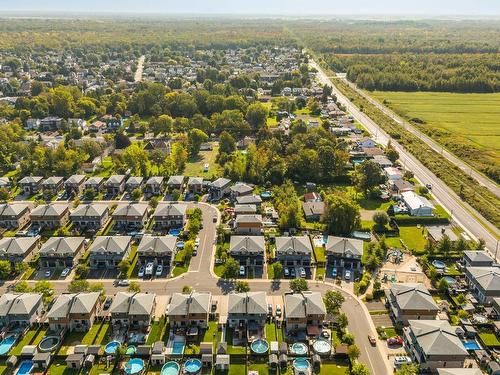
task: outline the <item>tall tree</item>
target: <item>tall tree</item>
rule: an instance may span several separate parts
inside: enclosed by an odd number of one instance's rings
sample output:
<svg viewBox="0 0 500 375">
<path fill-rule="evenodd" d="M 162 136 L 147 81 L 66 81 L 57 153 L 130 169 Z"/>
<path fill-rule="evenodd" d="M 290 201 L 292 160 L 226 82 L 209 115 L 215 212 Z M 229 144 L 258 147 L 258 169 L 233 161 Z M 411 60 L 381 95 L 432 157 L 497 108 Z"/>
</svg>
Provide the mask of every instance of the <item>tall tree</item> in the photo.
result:
<svg viewBox="0 0 500 375">
<path fill-rule="evenodd" d="M 188 141 L 189 153 L 194 156 L 199 154 L 200 149 L 202 143 L 207 141 L 208 140 L 208 136 L 202 130 L 198 129 L 194 128 L 196 129 L 191 129 L 188 133 Z"/>
<path fill-rule="evenodd" d="M 325 212 L 323 221 L 327 225 L 329 233 L 336 235 L 349 235 L 360 226 L 360 207 L 349 197 L 342 194 L 331 194 L 326 196 L 325 201 Z"/>
</svg>

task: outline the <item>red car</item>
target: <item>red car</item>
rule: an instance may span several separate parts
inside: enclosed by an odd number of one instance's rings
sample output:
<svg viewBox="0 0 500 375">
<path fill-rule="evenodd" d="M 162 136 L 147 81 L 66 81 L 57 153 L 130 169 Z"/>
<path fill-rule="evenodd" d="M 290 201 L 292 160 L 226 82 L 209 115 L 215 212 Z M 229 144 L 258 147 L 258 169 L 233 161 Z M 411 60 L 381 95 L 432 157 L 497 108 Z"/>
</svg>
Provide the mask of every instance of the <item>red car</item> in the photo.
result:
<svg viewBox="0 0 500 375">
<path fill-rule="evenodd" d="M 387 339 L 387 344 L 390 346 L 401 346 L 403 345 L 403 341 L 401 337 L 399 336 L 395 337 L 392 337 Z"/>
</svg>

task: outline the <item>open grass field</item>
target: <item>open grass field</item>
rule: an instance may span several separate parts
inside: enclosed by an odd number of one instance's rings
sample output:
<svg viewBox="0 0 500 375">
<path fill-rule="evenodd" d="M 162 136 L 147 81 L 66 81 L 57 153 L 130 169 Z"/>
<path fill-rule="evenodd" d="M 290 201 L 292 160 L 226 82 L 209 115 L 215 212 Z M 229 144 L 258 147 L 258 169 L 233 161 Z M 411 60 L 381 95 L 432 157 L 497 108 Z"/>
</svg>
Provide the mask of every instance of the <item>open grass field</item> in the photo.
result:
<svg viewBox="0 0 500 375">
<path fill-rule="evenodd" d="M 219 177 L 222 173 L 222 169 L 216 162 L 216 157 L 218 153 L 218 146 L 214 145 L 213 149 L 209 151 L 200 151 L 196 157 L 190 157 L 187 163 L 185 168 L 184 175 L 189 176 L 195 176 L 202 177 L 208 179 Z M 209 172 L 204 172 L 203 168 L 206 162 L 209 164 Z"/>
</svg>

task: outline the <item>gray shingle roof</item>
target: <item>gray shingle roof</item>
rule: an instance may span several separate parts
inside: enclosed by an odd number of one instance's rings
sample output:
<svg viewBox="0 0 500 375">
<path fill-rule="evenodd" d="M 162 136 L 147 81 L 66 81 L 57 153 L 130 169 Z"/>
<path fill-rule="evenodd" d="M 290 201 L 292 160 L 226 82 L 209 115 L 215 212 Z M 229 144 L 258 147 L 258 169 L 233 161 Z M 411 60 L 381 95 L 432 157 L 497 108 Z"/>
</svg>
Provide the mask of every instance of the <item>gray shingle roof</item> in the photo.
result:
<svg viewBox="0 0 500 375">
<path fill-rule="evenodd" d="M 40 250 L 40 255 L 44 255 L 57 254 L 61 256 L 73 256 L 77 251 L 83 243 L 85 239 L 84 237 L 50 237 L 48 241 L 43 244 Z"/>
<path fill-rule="evenodd" d="M 152 176 L 147 180 L 146 185 L 150 185 L 151 184 L 153 185 L 158 184 L 162 184 L 164 179 L 162 176 Z"/>
<path fill-rule="evenodd" d="M 52 176 L 47 178 L 42 182 L 42 186 L 52 185 L 56 185 L 62 182 L 63 181 L 63 177 L 60 177 Z"/>
<path fill-rule="evenodd" d="M 484 290 L 489 292 L 493 291 L 500 292 L 500 268 L 496 267 L 469 267 L 465 269 L 472 275 L 472 276 L 476 283 L 480 285 Z"/>
<path fill-rule="evenodd" d="M 79 184 L 83 183 L 86 177 L 85 175 L 72 175 L 67 179 L 65 183 L 68 184 Z"/>
<path fill-rule="evenodd" d="M 296 254 L 307 255 L 312 253 L 312 246 L 309 237 L 305 236 L 298 236 L 294 237 L 276 237 L 276 252 L 279 254 Z"/>
<path fill-rule="evenodd" d="M 396 302 L 400 309 L 407 310 L 414 310 L 436 311 L 440 310 L 429 292 L 423 284 L 413 283 L 404 284 L 396 283 L 391 285 L 390 290 L 390 299 Z"/>
<path fill-rule="evenodd" d="M 62 215 L 65 211 L 69 209 L 68 204 L 54 203 L 52 204 L 40 205 L 35 208 L 31 211 L 31 216 L 42 217 L 50 216 L 50 217 L 54 216 L 58 217 Z"/>
<path fill-rule="evenodd" d="M 47 315 L 48 318 L 64 318 L 69 316 L 69 314 L 88 314 L 93 310 L 98 301 L 100 296 L 100 292 L 92 292 L 88 293 L 66 294 L 59 295 Z"/>
<path fill-rule="evenodd" d="M 20 203 L 9 203 L 7 204 L 0 204 L 0 216 L 17 216 L 29 207 L 28 204 Z"/>
<path fill-rule="evenodd" d="M 182 184 L 184 180 L 184 176 L 171 176 L 168 181 L 167 184 L 170 185 L 180 185 Z"/>
<path fill-rule="evenodd" d="M 467 356 L 468 354 L 461 341 L 456 334 L 456 326 L 455 328 L 450 325 L 448 321 L 438 320 L 409 320 L 409 328 L 413 333 L 417 342 L 426 355 L 445 356 L 450 355 Z"/>
<path fill-rule="evenodd" d="M 72 217 L 101 217 L 108 209 L 108 205 L 106 204 L 92 203 L 90 204 L 86 204 L 80 205 L 69 215 Z"/>
<path fill-rule="evenodd" d="M 13 315 L 25 315 L 31 313 L 34 307 L 38 305 L 42 302 L 42 295 L 35 293 L 28 293 L 16 294 L 6 293 L 0 297 L 0 316 Z"/>
<path fill-rule="evenodd" d="M 141 185 L 144 179 L 143 177 L 139 176 L 132 176 L 127 179 L 126 184 L 135 185 Z"/>
<path fill-rule="evenodd" d="M 167 314 L 169 316 L 185 316 L 189 314 L 206 314 L 210 311 L 211 295 L 210 293 L 204 293 L 195 292 L 188 294 L 174 293 L 171 298 Z"/>
<path fill-rule="evenodd" d="M 305 216 L 319 215 L 323 215 L 324 214 L 325 204 L 324 202 L 304 202 L 302 206 Z"/>
<path fill-rule="evenodd" d="M 193 185 L 202 185 L 203 183 L 203 177 L 189 177 L 188 182 L 188 186 Z"/>
<path fill-rule="evenodd" d="M 83 184 L 86 186 L 90 186 L 99 185 L 103 182 L 105 178 L 103 177 L 93 176 L 95 177 L 91 177 Z"/>
<path fill-rule="evenodd" d="M 267 315 L 267 300 L 265 292 L 248 292 L 246 293 L 242 293 L 230 294 L 228 298 L 228 314 L 239 314 L 262 315 Z"/>
<path fill-rule="evenodd" d="M 253 214 L 251 215 L 238 215 L 235 220 L 236 224 L 245 223 L 262 223 L 262 215 Z"/>
<path fill-rule="evenodd" d="M 235 254 L 233 253 L 244 254 L 246 253 L 251 254 L 264 254 L 265 250 L 265 241 L 264 236 L 231 236 L 230 243 L 230 253 Z"/>
<path fill-rule="evenodd" d="M 0 257 L 4 254 L 13 255 L 20 255 L 25 254 L 28 249 L 30 249 L 38 242 L 39 238 L 37 237 L 7 237 L 0 239 Z"/>
<path fill-rule="evenodd" d="M 124 182 L 125 178 L 126 178 L 125 175 L 111 175 L 106 182 L 106 184 L 107 186 L 112 185 L 119 185 Z"/>
<path fill-rule="evenodd" d="M 183 204 L 161 203 L 157 206 L 153 216 L 158 217 L 181 216 L 185 215 L 186 214 L 187 206 Z"/>
<path fill-rule="evenodd" d="M 222 188 L 226 186 L 231 183 L 231 180 L 230 180 L 226 178 L 219 178 L 217 179 L 211 183 L 211 187 L 216 188 Z"/>
<path fill-rule="evenodd" d="M 153 312 L 154 303 L 155 303 L 156 294 L 152 293 L 136 293 L 120 292 L 116 294 L 116 295 L 110 308 L 110 312 L 113 314 L 121 314 L 125 313 L 131 315 L 151 315 Z"/>
<path fill-rule="evenodd" d="M 305 318 L 310 315 L 326 315 L 326 310 L 321 293 L 317 292 L 302 292 L 304 293 L 285 294 L 284 301 L 284 313 L 286 318 Z"/>
<path fill-rule="evenodd" d="M 89 252 L 97 252 L 115 253 L 119 254 L 124 253 L 129 245 L 132 238 L 131 236 L 98 236 L 94 241 L 90 247 Z"/>
<path fill-rule="evenodd" d="M 43 177 L 37 176 L 27 176 L 23 178 L 17 183 L 22 184 L 27 184 L 38 183 L 43 180 Z"/>
<path fill-rule="evenodd" d="M 246 196 L 241 196 L 236 198 L 236 202 L 239 204 L 258 204 L 262 202 L 262 198 L 260 196 L 256 195 L 244 195 Z"/>
<path fill-rule="evenodd" d="M 145 255 L 150 253 L 161 254 L 173 254 L 176 249 L 176 244 L 177 238 L 173 236 L 156 236 L 144 235 L 138 247 L 138 251 L 139 255 Z"/>
<path fill-rule="evenodd" d="M 237 183 L 231 187 L 230 190 L 233 192 L 241 194 L 249 193 L 253 191 L 253 187 L 247 184 L 243 183 Z"/>
<path fill-rule="evenodd" d="M 119 216 L 131 217 L 131 218 L 144 216 L 144 215 L 148 209 L 148 204 L 146 203 L 131 203 L 129 204 L 119 205 L 114 211 L 112 216 L 116 217 Z"/>
<path fill-rule="evenodd" d="M 472 262 L 493 262 L 493 260 L 491 256 L 485 251 L 481 251 L 477 250 L 479 251 L 464 251 L 464 257 L 466 257 Z"/>
<path fill-rule="evenodd" d="M 363 241 L 357 239 L 337 237 L 333 236 L 329 236 L 328 241 L 326 247 L 326 252 L 344 256 L 348 255 L 361 257 L 363 254 Z"/>
</svg>

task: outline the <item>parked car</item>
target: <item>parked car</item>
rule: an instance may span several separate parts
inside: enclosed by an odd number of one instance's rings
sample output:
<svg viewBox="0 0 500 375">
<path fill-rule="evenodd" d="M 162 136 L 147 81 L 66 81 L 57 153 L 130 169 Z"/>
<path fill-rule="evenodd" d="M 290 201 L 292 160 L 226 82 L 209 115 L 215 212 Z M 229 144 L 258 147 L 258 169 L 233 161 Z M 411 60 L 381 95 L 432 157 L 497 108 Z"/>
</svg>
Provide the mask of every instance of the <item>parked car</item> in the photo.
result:
<svg viewBox="0 0 500 375">
<path fill-rule="evenodd" d="M 376 346 L 376 338 L 374 336 L 370 335 L 368 335 L 368 339 L 370 343 L 372 346 Z"/>
<path fill-rule="evenodd" d="M 287 277 L 290 275 L 289 269 L 288 268 L 284 268 L 284 276 Z"/>
<path fill-rule="evenodd" d="M 144 277 L 145 271 L 145 267 L 143 266 L 142 265 L 138 272 L 138 277 Z"/>
<path fill-rule="evenodd" d="M 153 274 L 154 263 L 150 262 L 146 264 L 145 274 L 149 276 Z"/>
<path fill-rule="evenodd" d="M 387 344 L 390 346 L 399 346 L 403 345 L 403 341 L 401 337 L 399 336 L 395 336 L 397 337 L 392 337 L 387 339 Z"/>
<path fill-rule="evenodd" d="M 104 310 L 108 310 L 110 307 L 112 303 L 113 299 L 114 298 L 108 297 L 110 298 L 107 298 L 103 306 Z"/>
<path fill-rule="evenodd" d="M 332 270 L 332 278 L 336 278 L 337 276 L 337 270 L 338 269 L 334 268 Z"/>
<path fill-rule="evenodd" d="M 430 184 L 426 184 L 427 189 L 432 190 L 432 185 Z"/>
<path fill-rule="evenodd" d="M 118 281 L 117 285 L 120 286 L 129 286 L 130 284 L 130 280 L 126 279 L 122 279 Z"/>
<path fill-rule="evenodd" d="M 70 273 L 70 268 L 65 268 L 61 273 L 61 277 L 65 277 L 69 275 L 68 274 Z"/>
<path fill-rule="evenodd" d="M 155 275 L 157 276 L 161 276 L 163 272 L 163 265 L 159 264 L 161 265 L 157 265 L 159 266 L 157 267 Z"/>
<path fill-rule="evenodd" d="M 351 272 L 350 270 L 346 270 L 345 273 L 345 280 L 351 280 Z"/>
<path fill-rule="evenodd" d="M 244 266 L 240 266 L 239 273 L 240 276 L 244 276 L 245 274 L 245 268 Z"/>
<path fill-rule="evenodd" d="M 296 277 L 296 273 L 295 268 L 291 267 L 293 268 L 290 268 L 290 274 L 292 278 L 295 278 Z"/>
<path fill-rule="evenodd" d="M 268 304 L 268 314 L 271 315 L 272 315 L 273 311 L 273 309 L 272 304 Z"/>
<path fill-rule="evenodd" d="M 51 275 L 52 271 L 48 270 L 44 272 L 46 273 L 44 274 L 46 278 L 49 278 Z"/>
<path fill-rule="evenodd" d="M 195 245 L 197 248 L 200 244 L 200 239 L 198 236 L 195 241 Z"/>
<path fill-rule="evenodd" d="M 304 268 L 300 267 L 302 268 L 299 268 L 299 274 L 301 278 L 305 278 L 306 277 L 306 273 Z"/>
<path fill-rule="evenodd" d="M 398 356 L 394 357 L 394 365 L 395 367 L 399 367 L 405 364 L 411 364 L 412 361 L 410 357 L 406 356 Z"/>
<path fill-rule="evenodd" d="M 276 315 L 277 317 L 281 317 L 282 312 L 281 307 L 280 305 L 276 305 Z"/>
</svg>

